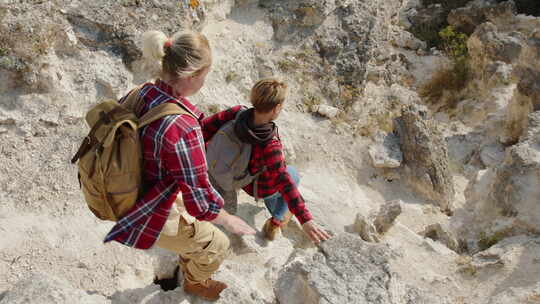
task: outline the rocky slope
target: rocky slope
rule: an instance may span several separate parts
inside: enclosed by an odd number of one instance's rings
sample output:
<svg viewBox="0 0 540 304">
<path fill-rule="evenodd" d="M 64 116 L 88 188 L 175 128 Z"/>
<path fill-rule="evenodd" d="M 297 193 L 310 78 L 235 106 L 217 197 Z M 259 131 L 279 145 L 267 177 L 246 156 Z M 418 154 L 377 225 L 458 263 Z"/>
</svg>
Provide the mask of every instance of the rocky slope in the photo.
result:
<svg viewBox="0 0 540 304">
<path fill-rule="evenodd" d="M 317 248 L 307 241 L 296 223 L 289 223 L 278 241 L 267 243 L 260 236 L 240 238 L 232 235 L 233 253 L 216 276 L 231 285 L 218 303 L 536 303 L 540 299 L 538 246 L 540 135 L 538 105 L 540 94 L 540 18 L 518 13 L 521 3 L 477 0 L 449 13 L 447 22 L 470 33 L 467 43 L 475 74 L 460 92 L 456 108 L 426 107 L 416 91 L 448 59 L 406 30 L 422 20 L 422 12 L 439 8 L 417 1 L 349 0 L 195 1 L 133 0 L 117 1 L 22 1 L 0 0 L 0 228 L 4 235 L 0 244 L 0 303 L 204 303 L 184 294 L 181 288 L 166 292 L 152 282 L 155 277 L 171 276 L 176 257 L 161 250 L 138 251 L 115 244 L 102 245 L 102 239 L 113 224 L 95 220 L 84 204 L 70 159 L 87 130 L 83 119 L 85 112 L 102 98 L 118 98 L 133 86 L 152 77 L 140 57 L 140 33 L 153 28 L 170 34 L 185 27 L 203 31 L 211 41 L 216 60 L 205 87 L 193 100 L 208 114 L 235 104 L 244 104 L 251 85 L 262 76 L 277 75 L 290 83 L 291 93 L 279 123 L 288 161 L 299 168 L 302 176 L 301 190 L 317 220 L 335 236 Z M 259 230 L 269 212 L 243 194 L 239 214 Z"/>
</svg>

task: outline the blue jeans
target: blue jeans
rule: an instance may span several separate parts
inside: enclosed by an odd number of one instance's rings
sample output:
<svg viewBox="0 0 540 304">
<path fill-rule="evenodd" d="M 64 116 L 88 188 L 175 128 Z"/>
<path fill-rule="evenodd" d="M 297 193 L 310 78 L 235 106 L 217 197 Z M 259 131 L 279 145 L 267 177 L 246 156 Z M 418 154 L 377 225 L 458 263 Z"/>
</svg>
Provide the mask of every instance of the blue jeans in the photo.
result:
<svg viewBox="0 0 540 304">
<path fill-rule="evenodd" d="M 271 214 L 273 218 L 282 221 L 284 216 L 288 209 L 288 206 L 281 194 L 277 192 L 273 194 L 264 198 L 264 202 L 268 210 Z M 299 175 L 296 169 L 291 166 L 287 166 L 287 171 L 291 177 L 295 185 L 298 186 L 300 179 Z"/>
</svg>

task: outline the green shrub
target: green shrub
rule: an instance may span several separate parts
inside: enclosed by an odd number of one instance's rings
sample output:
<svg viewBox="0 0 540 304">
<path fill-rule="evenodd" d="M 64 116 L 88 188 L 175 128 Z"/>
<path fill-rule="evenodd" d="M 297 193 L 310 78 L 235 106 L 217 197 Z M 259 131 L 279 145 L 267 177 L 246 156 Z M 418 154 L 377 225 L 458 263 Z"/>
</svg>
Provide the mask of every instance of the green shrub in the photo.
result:
<svg viewBox="0 0 540 304">
<path fill-rule="evenodd" d="M 457 32 L 455 32 L 451 25 L 439 32 L 439 34 L 443 42 L 443 50 L 451 60 L 453 65 L 451 70 L 453 74 L 453 78 L 454 82 L 452 84 L 455 89 L 460 89 L 464 87 L 469 77 L 470 66 L 469 65 L 469 58 L 467 43 L 468 38 L 466 34 Z"/>
<path fill-rule="evenodd" d="M 437 4 L 441 5 L 442 11 L 441 21 L 434 23 L 425 23 L 415 24 L 410 30 L 413 35 L 419 39 L 425 41 L 427 44 L 428 48 L 435 47 L 439 49 L 444 42 L 439 35 L 440 31 L 447 27 L 449 25 L 447 22 L 447 18 L 450 12 L 454 9 L 462 7 L 472 0 L 423 0 L 422 3 L 424 7 L 431 5 Z"/>
<path fill-rule="evenodd" d="M 478 238 L 479 238 L 478 243 L 479 249 L 482 251 L 487 249 L 496 244 L 506 237 L 508 235 L 507 231 L 502 230 L 504 231 L 498 231 L 488 236 L 484 231 L 480 232 Z"/>
<path fill-rule="evenodd" d="M 465 88 L 467 82 L 470 78 L 470 73 L 469 56 L 466 42 L 468 38 L 465 34 L 455 31 L 450 25 L 439 32 L 439 36 L 442 43 L 442 49 L 449 58 L 452 63 L 448 66 L 443 66 L 433 74 L 432 78 L 422 85 L 419 91 L 420 96 L 425 98 L 430 103 L 438 103 L 443 97 L 446 90 L 452 93 L 446 95 L 446 103 L 450 108 L 454 108 L 459 101 L 459 96 L 458 92 Z"/>
<path fill-rule="evenodd" d="M 6 47 L 2 45 L 0 45 L 0 57 L 7 56 L 9 53 L 9 49 Z"/>
<path fill-rule="evenodd" d="M 467 43 L 468 38 L 466 34 L 457 32 L 455 32 L 451 26 L 448 26 L 439 33 L 443 41 L 443 50 L 453 63 L 452 70 L 454 80 L 453 87 L 456 89 L 460 89 L 464 87 L 469 77 L 470 66 L 469 65 L 469 58 Z"/>
<path fill-rule="evenodd" d="M 441 37 L 443 50 L 451 59 L 455 61 L 464 59 L 468 57 L 467 40 L 468 38 L 466 34 L 454 31 L 453 26 L 448 26 L 439 32 L 439 36 Z"/>
</svg>

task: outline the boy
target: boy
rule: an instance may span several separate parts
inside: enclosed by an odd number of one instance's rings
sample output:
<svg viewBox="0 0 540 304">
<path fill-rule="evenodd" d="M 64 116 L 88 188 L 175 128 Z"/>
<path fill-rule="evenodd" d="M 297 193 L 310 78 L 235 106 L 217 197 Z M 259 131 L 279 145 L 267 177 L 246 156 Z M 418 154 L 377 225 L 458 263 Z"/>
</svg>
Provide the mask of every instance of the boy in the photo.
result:
<svg viewBox="0 0 540 304">
<path fill-rule="evenodd" d="M 274 240 L 281 227 L 286 224 L 292 215 L 288 211 L 295 215 L 301 224 L 304 231 L 313 242 L 317 243 L 328 239 L 329 235 L 323 230 L 316 226 L 297 187 L 299 176 L 294 168 L 286 165 L 282 147 L 274 120 L 278 118 L 287 94 L 287 85 L 273 78 L 259 80 L 252 89 L 250 99 L 253 107 L 246 110 L 240 105 L 206 118 L 202 123 L 204 140 L 208 143 L 220 128 L 226 123 L 236 118 L 234 125 L 234 132 L 240 141 L 253 145 L 247 171 L 252 175 L 260 174 L 255 181 L 241 188 L 250 195 L 264 198 L 265 204 L 272 216 L 265 223 L 262 230 L 266 239 Z M 214 180 L 213 185 L 225 197 L 225 207 L 236 208 L 236 191 L 230 192 L 224 191 Z"/>
</svg>

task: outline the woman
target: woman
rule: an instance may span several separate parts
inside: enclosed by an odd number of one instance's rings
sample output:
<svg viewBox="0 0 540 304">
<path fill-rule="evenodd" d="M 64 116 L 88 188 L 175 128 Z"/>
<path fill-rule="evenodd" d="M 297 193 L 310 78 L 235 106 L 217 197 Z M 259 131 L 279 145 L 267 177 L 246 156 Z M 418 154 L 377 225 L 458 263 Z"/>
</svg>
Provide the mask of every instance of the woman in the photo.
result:
<svg viewBox="0 0 540 304">
<path fill-rule="evenodd" d="M 197 93 L 204 84 L 212 62 L 211 52 L 208 41 L 202 34 L 190 31 L 179 32 L 170 38 L 158 31 L 150 31 L 143 34 L 143 57 L 160 63 L 161 69 L 160 78 L 153 83 L 146 83 L 131 94 L 138 94 L 141 106 L 136 110 L 139 117 L 155 106 L 165 103 L 174 103 L 186 110 L 188 114 L 166 116 L 144 127 L 140 131 L 144 161 L 144 192 L 130 212 L 120 220 L 107 235 L 105 242 L 115 240 L 126 245 L 143 249 L 151 247 L 154 243 L 158 246 L 178 253 L 180 257 L 180 265 L 184 275 L 184 291 L 209 300 L 217 300 L 221 291 L 227 287 L 224 283 L 210 279 L 211 275 L 218 269 L 229 250 L 229 239 L 211 223 L 222 225 L 229 231 L 239 234 L 255 234 L 254 230 L 241 219 L 222 210 L 223 200 L 209 182 L 207 171 L 203 137 L 199 121 L 203 118 L 202 113 L 185 98 Z M 128 93 L 120 102 L 126 100 Z"/>
</svg>

